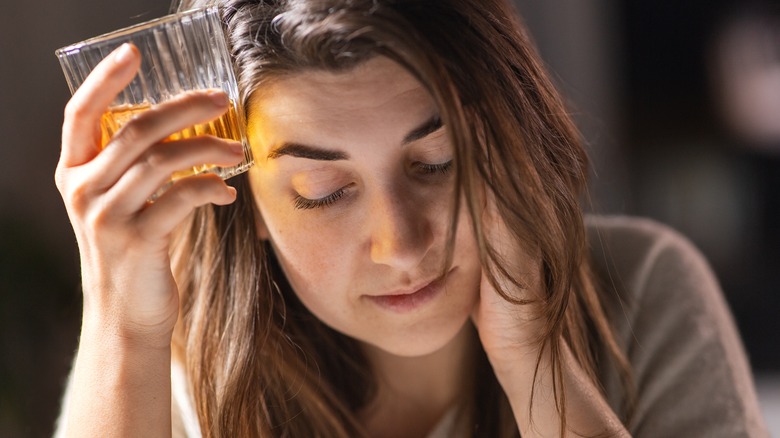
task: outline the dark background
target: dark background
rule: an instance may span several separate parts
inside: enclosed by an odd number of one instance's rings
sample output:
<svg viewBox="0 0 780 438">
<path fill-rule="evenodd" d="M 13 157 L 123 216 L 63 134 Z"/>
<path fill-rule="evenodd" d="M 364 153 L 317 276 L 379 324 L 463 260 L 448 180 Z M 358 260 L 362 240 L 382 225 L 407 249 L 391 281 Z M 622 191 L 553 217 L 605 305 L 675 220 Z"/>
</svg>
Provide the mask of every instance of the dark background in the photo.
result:
<svg viewBox="0 0 780 438">
<path fill-rule="evenodd" d="M 644 215 L 658 219 L 685 233 L 705 252 L 722 282 L 757 375 L 780 374 L 780 324 L 780 216 L 777 190 L 780 186 L 780 141 L 758 144 L 731 128 L 719 102 L 712 64 L 714 43 L 727 24 L 750 2 L 738 0 L 589 0 L 516 0 L 546 60 L 567 97 L 589 145 L 595 168 L 592 186 L 594 212 Z M 70 94 L 53 51 L 58 47 L 167 13 L 166 1 L 49 0 L 41 2 L 7 2 L 0 17 L 0 114 L 0 209 L 0 437 L 50 436 L 64 382 L 77 342 L 80 313 L 79 264 L 75 239 L 53 181 L 63 109 Z M 780 63 L 780 36 L 775 61 Z"/>
</svg>

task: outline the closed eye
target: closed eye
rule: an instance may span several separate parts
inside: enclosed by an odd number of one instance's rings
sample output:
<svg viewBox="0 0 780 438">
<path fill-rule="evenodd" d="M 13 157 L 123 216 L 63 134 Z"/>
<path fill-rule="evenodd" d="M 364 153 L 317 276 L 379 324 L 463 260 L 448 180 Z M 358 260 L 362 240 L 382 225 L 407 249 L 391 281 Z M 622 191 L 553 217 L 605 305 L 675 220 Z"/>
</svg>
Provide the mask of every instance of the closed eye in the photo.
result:
<svg viewBox="0 0 780 438">
<path fill-rule="evenodd" d="M 414 163 L 414 167 L 418 169 L 421 173 L 430 175 L 441 174 L 447 174 L 452 168 L 453 162 L 454 161 L 450 160 L 443 163 L 435 164 L 431 164 L 419 162 Z"/>
<path fill-rule="evenodd" d="M 312 199 L 306 198 L 300 195 L 296 195 L 294 199 L 294 208 L 301 210 L 305 210 L 323 208 L 330 206 L 338 201 L 346 195 L 348 189 L 354 184 L 349 184 L 324 197 L 316 199 Z M 453 164 L 453 159 L 443 163 L 433 164 L 418 162 L 413 163 L 414 168 L 424 175 L 432 176 L 448 174 L 452 170 Z"/>
<path fill-rule="evenodd" d="M 294 199 L 294 206 L 296 209 L 305 210 L 310 209 L 323 208 L 331 205 L 343 197 L 346 193 L 346 191 L 352 184 L 343 187 L 332 193 L 324 197 L 316 199 L 308 199 L 298 194 Z"/>
</svg>

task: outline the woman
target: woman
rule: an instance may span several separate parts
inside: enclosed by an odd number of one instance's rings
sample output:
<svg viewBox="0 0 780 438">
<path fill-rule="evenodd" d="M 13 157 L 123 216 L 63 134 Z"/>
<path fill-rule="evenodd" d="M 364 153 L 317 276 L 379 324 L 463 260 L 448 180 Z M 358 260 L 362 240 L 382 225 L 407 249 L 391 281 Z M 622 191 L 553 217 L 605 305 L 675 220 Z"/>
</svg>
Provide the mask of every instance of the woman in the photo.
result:
<svg viewBox="0 0 780 438">
<path fill-rule="evenodd" d="M 230 165 L 241 160 L 235 144 L 213 139 L 160 143 L 170 132 L 219 115 L 227 106 L 222 94 L 199 93 L 183 96 L 137 118 L 97 155 L 93 127 L 113 97 L 132 77 L 140 62 L 134 48 L 125 45 L 100 66 L 68 104 L 63 132 L 63 150 L 56 176 L 81 248 L 85 321 L 60 430 L 77 436 L 94 435 L 293 436 L 665 436 L 762 435 L 763 431 L 745 358 L 712 276 L 697 254 L 675 234 L 655 225 L 623 219 L 593 221 L 585 228 L 579 202 L 584 190 L 587 161 L 576 131 L 508 4 L 499 0 L 396 0 L 226 1 L 221 4 L 239 77 L 256 166 L 228 184 L 208 174 L 179 181 L 151 205 L 146 201 L 173 171 L 203 162 Z M 715 323 L 706 334 L 681 328 Z M 701 382 L 718 386 L 718 397 L 712 398 Z"/>
</svg>

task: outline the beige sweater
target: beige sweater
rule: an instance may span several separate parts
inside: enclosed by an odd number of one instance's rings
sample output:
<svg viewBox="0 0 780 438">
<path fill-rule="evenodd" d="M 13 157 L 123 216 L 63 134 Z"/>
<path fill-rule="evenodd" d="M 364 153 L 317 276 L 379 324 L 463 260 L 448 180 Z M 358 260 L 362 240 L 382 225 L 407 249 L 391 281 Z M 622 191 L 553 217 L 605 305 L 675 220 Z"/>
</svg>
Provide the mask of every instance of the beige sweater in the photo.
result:
<svg viewBox="0 0 780 438">
<path fill-rule="evenodd" d="M 671 437 L 701 438 L 769 437 L 758 404 L 748 362 L 733 321 L 714 275 L 701 255 L 687 240 L 671 230 L 652 221 L 623 217 L 588 217 L 587 222 L 593 260 L 603 288 L 609 297 L 606 310 L 616 330 L 618 340 L 632 365 L 639 400 L 629 430 L 634 437 Z M 175 364 L 172 377 L 174 438 L 200 436 L 183 372 Z M 623 399 L 616 370 L 606 367 L 599 370 L 609 403 L 619 414 Z M 452 411 L 444 417 L 428 438 L 458 437 L 465 434 L 454 429 L 457 419 Z"/>
<path fill-rule="evenodd" d="M 671 230 L 652 221 L 622 217 L 589 217 L 587 223 L 594 264 L 600 276 L 604 290 L 615 292 L 607 310 L 621 346 L 627 355 L 633 370 L 638 399 L 634 419 L 628 430 L 636 437 L 769 437 L 762 418 L 748 361 L 733 320 L 716 279 L 702 255 L 683 237 Z M 601 369 L 601 376 L 610 403 L 617 412 L 621 402 L 616 373 L 609 369 Z"/>
</svg>

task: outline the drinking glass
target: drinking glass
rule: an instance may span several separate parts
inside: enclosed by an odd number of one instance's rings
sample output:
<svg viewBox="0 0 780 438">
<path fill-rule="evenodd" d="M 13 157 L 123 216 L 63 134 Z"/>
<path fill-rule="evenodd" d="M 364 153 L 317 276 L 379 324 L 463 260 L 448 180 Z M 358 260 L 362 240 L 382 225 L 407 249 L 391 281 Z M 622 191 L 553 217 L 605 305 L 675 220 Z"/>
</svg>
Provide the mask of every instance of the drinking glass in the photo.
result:
<svg viewBox="0 0 780 438">
<path fill-rule="evenodd" d="M 212 135 L 242 142 L 244 146 L 244 159 L 240 164 L 230 167 L 219 167 L 207 163 L 173 173 L 171 180 L 207 172 L 214 173 L 225 179 L 248 170 L 253 163 L 252 153 L 247 140 L 244 114 L 218 8 L 213 6 L 170 15 L 96 37 L 55 50 L 71 92 L 75 92 L 98 63 L 115 49 L 127 42 L 134 44 L 141 53 L 141 67 L 131 83 L 117 96 L 101 119 L 102 142 L 104 148 L 116 131 L 136 115 L 181 93 L 203 89 L 223 89 L 230 101 L 229 110 L 219 118 L 210 122 L 196 125 L 171 135 L 166 141 L 204 135 Z"/>
</svg>

